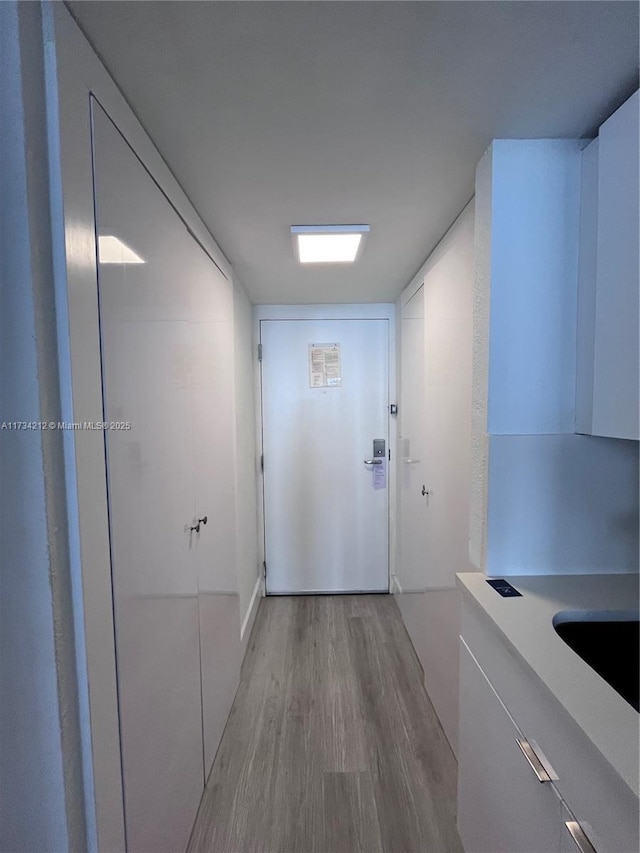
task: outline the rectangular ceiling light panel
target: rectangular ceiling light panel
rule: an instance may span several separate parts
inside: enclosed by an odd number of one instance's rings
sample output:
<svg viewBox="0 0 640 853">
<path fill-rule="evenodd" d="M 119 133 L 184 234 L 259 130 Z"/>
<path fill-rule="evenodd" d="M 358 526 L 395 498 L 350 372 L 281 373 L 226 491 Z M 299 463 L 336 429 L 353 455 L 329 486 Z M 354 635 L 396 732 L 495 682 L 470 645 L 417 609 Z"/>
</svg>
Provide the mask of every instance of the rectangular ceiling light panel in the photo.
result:
<svg viewBox="0 0 640 853">
<path fill-rule="evenodd" d="M 348 225 L 328 226 L 292 226 L 291 230 L 294 240 L 297 244 L 298 256 L 300 263 L 353 263 L 361 250 L 364 237 L 370 230 L 368 225 Z"/>
</svg>

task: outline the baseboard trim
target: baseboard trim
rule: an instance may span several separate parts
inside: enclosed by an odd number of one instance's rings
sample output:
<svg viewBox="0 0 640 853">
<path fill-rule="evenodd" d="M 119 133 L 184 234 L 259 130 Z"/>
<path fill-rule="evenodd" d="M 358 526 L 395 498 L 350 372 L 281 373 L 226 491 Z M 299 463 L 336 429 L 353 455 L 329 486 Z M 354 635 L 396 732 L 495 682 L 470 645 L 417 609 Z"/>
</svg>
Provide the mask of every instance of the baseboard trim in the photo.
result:
<svg viewBox="0 0 640 853">
<path fill-rule="evenodd" d="M 396 595 L 402 594 L 402 587 L 399 580 L 398 575 L 392 574 L 390 578 L 390 593 Z"/>
<path fill-rule="evenodd" d="M 256 614 L 261 595 L 261 578 L 257 577 L 252 595 L 244 618 L 241 626 L 240 637 L 243 648 L 250 634 Z"/>
</svg>

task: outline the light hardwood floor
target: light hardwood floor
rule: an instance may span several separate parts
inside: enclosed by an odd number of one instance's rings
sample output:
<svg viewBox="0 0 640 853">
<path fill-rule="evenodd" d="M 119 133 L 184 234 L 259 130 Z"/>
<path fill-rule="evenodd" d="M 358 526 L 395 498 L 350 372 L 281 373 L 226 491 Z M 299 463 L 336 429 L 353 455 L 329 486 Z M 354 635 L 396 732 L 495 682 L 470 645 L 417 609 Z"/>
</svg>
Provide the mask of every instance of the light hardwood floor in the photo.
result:
<svg viewBox="0 0 640 853">
<path fill-rule="evenodd" d="M 423 686 L 422 672 L 392 596 L 379 595 L 313 596 L 263 598 L 243 666 L 241 682 L 190 839 L 189 853 L 387 853 L 457 853 L 462 850 L 455 826 L 456 762 Z"/>
</svg>

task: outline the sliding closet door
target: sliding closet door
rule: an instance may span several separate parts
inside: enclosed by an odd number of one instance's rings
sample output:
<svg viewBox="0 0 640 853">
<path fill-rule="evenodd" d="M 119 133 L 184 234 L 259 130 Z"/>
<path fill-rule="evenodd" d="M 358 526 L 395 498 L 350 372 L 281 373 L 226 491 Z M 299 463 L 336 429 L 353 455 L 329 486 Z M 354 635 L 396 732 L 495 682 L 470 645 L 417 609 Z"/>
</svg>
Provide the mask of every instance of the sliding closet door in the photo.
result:
<svg viewBox="0 0 640 853">
<path fill-rule="evenodd" d="M 111 545 L 127 845 L 130 853 L 185 850 L 204 782 L 197 557 L 198 533 L 189 530 L 196 516 L 191 384 L 195 370 L 192 325 L 199 308 L 192 281 L 203 275 L 202 252 L 105 113 L 93 103 L 96 213 L 99 244 L 99 291 L 105 421 L 115 423 L 106 433 Z"/>
</svg>

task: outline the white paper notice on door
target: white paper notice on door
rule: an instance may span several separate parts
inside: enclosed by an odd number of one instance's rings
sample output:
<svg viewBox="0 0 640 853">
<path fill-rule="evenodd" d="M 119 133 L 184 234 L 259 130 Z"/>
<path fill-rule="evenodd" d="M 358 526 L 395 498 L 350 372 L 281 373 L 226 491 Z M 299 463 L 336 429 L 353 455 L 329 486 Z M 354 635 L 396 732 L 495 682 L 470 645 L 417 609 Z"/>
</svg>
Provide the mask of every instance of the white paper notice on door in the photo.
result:
<svg viewBox="0 0 640 853">
<path fill-rule="evenodd" d="M 373 481 L 373 486 L 374 490 L 378 490 L 386 488 L 386 459 L 380 459 L 381 464 L 374 466 Z"/>
<path fill-rule="evenodd" d="M 335 343 L 331 344 L 309 344 L 309 382 L 311 388 L 332 387 L 341 386 L 341 367 L 340 344 Z"/>
</svg>

